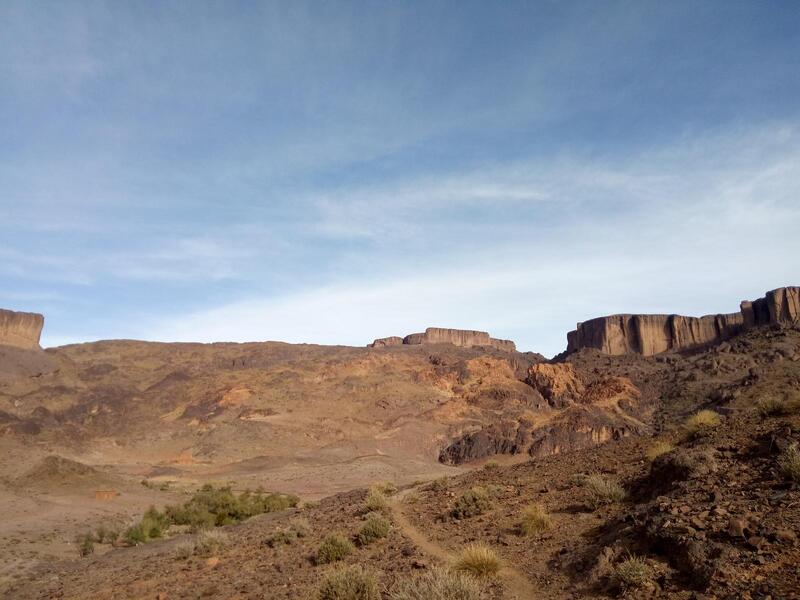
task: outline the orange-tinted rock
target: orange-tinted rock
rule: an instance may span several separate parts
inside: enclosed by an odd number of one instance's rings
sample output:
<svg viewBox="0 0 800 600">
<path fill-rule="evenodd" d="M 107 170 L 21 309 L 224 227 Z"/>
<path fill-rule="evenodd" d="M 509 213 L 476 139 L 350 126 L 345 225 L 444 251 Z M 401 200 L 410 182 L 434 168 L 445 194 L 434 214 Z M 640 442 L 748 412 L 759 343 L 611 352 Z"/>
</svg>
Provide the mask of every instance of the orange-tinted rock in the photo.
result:
<svg viewBox="0 0 800 600">
<path fill-rule="evenodd" d="M 742 302 L 740 313 L 711 315 L 700 317 L 689 317 L 678 315 L 614 315 L 592 319 L 578 324 L 576 330 L 569 333 L 567 353 L 583 348 L 595 348 L 610 355 L 633 354 L 652 355 L 667 351 L 691 348 L 724 341 L 752 326 L 772 324 L 792 324 L 800 321 L 800 287 L 787 287 L 768 292 L 764 298 L 751 302 Z"/>
<path fill-rule="evenodd" d="M 571 364 L 567 363 L 553 364 L 541 363 L 532 365 L 528 372 L 527 382 L 533 387 L 553 406 L 562 406 L 579 399 L 585 390 L 585 386 L 577 376 Z"/>
<path fill-rule="evenodd" d="M 400 345 L 440 344 L 447 343 L 462 347 L 487 346 L 514 353 L 516 349 L 514 341 L 491 338 L 487 332 L 479 331 L 441 328 L 427 328 L 424 333 L 414 333 L 401 338 L 395 336 L 376 339 L 369 347 L 378 347 Z"/>
<path fill-rule="evenodd" d="M 0 309 L 0 345 L 11 346 L 26 349 L 36 349 L 40 348 L 39 343 L 41 333 L 44 323 L 44 316 L 35 313 L 17 312 Z"/>
</svg>

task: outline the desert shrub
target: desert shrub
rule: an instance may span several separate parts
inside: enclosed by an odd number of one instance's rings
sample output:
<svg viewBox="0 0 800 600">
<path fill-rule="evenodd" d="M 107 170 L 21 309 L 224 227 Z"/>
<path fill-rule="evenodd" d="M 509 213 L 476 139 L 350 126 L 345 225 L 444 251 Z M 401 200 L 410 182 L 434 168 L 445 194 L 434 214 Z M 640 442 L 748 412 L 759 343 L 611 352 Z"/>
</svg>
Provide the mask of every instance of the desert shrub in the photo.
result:
<svg viewBox="0 0 800 600">
<path fill-rule="evenodd" d="M 421 575 L 405 578 L 396 583 L 389 593 L 389 600 L 479 600 L 483 597 L 481 585 L 478 581 L 464 572 L 456 571 L 449 571 L 439 568 L 434 568 Z"/>
<path fill-rule="evenodd" d="M 316 564 L 326 564 L 341 560 L 353 552 L 354 548 L 352 543 L 345 537 L 338 533 L 332 533 L 325 537 L 316 554 Z"/>
<path fill-rule="evenodd" d="M 90 533 L 86 533 L 88 534 L 81 535 L 77 537 L 76 542 L 78 549 L 79 554 L 82 558 L 90 555 L 94 553 L 94 536 Z"/>
<path fill-rule="evenodd" d="M 490 470 L 490 471 L 499 469 L 499 463 L 495 460 L 491 459 L 486 462 L 483 466 L 485 470 Z"/>
<path fill-rule="evenodd" d="M 296 506 L 299 500 L 296 496 L 273 493 L 267 494 L 259 490 L 255 492 L 246 491 L 237 496 L 229 487 L 216 488 L 207 483 L 186 502 L 179 506 L 167 506 L 165 512 L 170 522 L 179 525 L 186 525 L 196 530 L 237 523 L 259 514 L 285 510 Z"/>
<path fill-rule="evenodd" d="M 443 491 L 447 489 L 449 484 L 449 477 L 444 476 L 432 481 L 429 485 L 429 489 L 433 491 Z"/>
<path fill-rule="evenodd" d="M 297 538 L 302 538 L 306 537 L 310 534 L 311 530 L 311 526 L 308 520 L 302 517 L 297 517 L 290 520 L 290 530 L 295 534 Z"/>
<path fill-rule="evenodd" d="M 317 501 L 305 501 L 302 506 L 301 508 L 304 510 L 311 510 L 319 507 L 320 503 Z"/>
<path fill-rule="evenodd" d="M 651 570 L 643 558 L 633 555 L 629 555 L 626 559 L 619 563 L 614 568 L 614 579 L 622 590 L 636 589 L 644 586 L 651 577 Z"/>
<path fill-rule="evenodd" d="M 145 535 L 149 539 L 161 538 L 170 524 L 170 518 L 164 513 L 160 513 L 155 507 L 151 506 L 141 520 L 140 525 Z"/>
<path fill-rule="evenodd" d="M 610 504 L 624 500 L 627 494 L 623 487 L 615 481 L 602 475 L 596 474 L 587 477 L 584 484 L 587 494 L 587 501 L 590 507 L 595 509 L 603 505 Z"/>
<path fill-rule="evenodd" d="M 488 546 L 479 543 L 475 543 L 467 546 L 463 549 L 456 559 L 453 565 L 454 570 L 468 573 L 477 577 L 486 577 L 495 575 L 501 570 L 501 562 L 495 552 Z"/>
<path fill-rule="evenodd" d="M 520 529 L 523 534 L 529 536 L 539 535 L 551 529 L 553 525 L 551 517 L 541 505 L 535 504 L 529 506 L 524 509 L 520 525 Z"/>
<path fill-rule="evenodd" d="M 369 544 L 388 535 L 391 526 L 389 521 L 380 514 L 370 514 L 356 535 L 356 539 L 359 545 L 364 546 Z"/>
<path fill-rule="evenodd" d="M 195 552 L 195 543 L 190 540 L 184 540 L 175 545 L 173 552 L 174 556 L 178 560 L 185 560 L 191 557 Z"/>
<path fill-rule="evenodd" d="M 721 419 L 719 414 L 711 410 L 706 409 L 698 412 L 691 416 L 685 421 L 684 426 L 686 433 L 689 437 L 694 437 L 710 431 L 720 425 Z"/>
<path fill-rule="evenodd" d="M 647 460 L 651 462 L 660 456 L 674 450 L 674 446 L 666 441 L 660 440 L 655 442 L 646 450 L 645 455 Z"/>
<path fill-rule="evenodd" d="M 388 510 L 388 500 L 384 494 L 378 490 L 373 488 L 368 493 L 363 505 L 364 512 L 368 513 L 371 512 L 384 512 Z"/>
<path fill-rule="evenodd" d="M 795 443 L 787 447 L 783 452 L 779 460 L 779 465 L 784 475 L 789 479 L 797 483 L 800 483 L 800 447 Z"/>
<path fill-rule="evenodd" d="M 491 498 L 497 498 L 502 494 L 505 489 L 503 486 L 495 484 L 488 484 L 485 488 L 487 495 Z"/>
<path fill-rule="evenodd" d="M 140 522 L 139 524 L 130 527 L 124 532 L 123 537 L 126 543 L 130 545 L 136 545 L 146 543 L 148 538 Z"/>
<path fill-rule="evenodd" d="M 482 487 L 477 486 L 471 488 L 462 494 L 456 501 L 450 511 L 450 515 L 454 518 L 458 519 L 467 518 L 481 514 L 492 507 L 492 503 L 488 491 Z"/>
<path fill-rule="evenodd" d="M 332 570 L 325 575 L 317 593 L 318 600 L 380 600 L 381 596 L 379 589 L 377 577 L 374 572 L 357 565 L 343 566 Z"/>
<path fill-rule="evenodd" d="M 228 536 L 225 532 L 218 530 L 205 530 L 198 533 L 194 541 L 194 553 L 200 556 L 212 556 L 218 552 L 228 544 Z"/>
<path fill-rule="evenodd" d="M 290 529 L 280 527 L 277 529 L 267 537 L 265 541 L 266 545 L 272 548 L 284 545 L 292 545 L 297 538 L 296 533 Z"/>
</svg>

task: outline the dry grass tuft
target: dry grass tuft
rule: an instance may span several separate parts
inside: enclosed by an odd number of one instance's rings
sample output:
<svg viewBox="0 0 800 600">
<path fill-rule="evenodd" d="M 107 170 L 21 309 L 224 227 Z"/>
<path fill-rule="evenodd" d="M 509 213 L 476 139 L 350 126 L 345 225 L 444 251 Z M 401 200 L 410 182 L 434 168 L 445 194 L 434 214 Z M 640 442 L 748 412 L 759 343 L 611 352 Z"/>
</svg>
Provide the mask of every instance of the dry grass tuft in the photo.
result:
<svg viewBox="0 0 800 600">
<path fill-rule="evenodd" d="M 218 552 L 228 544 L 228 536 L 225 532 L 218 530 L 203 530 L 195 537 L 194 544 L 194 553 L 201 556 L 212 556 Z"/>
<path fill-rule="evenodd" d="M 800 447 L 795 443 L 785 449 L 779 460 L 779 465 L 784 475 L 789 479 L 796 483 L 800 483 Z"/>
<path fill-rule="evenodd" d="M 623 487 L 615 481 L 602 475 L 596 474 L 587 477 L 584 482 L 584 486 L 587 491 L 587 502 L 591 508 L 596 509 L 604 505 L 611 504 L 622 501 L 626 498 L 627 494 Z"/>
<path fill-rule="evenodd" d="M 537 536 L 553 528 L 552 518 L 541 505 L 535 504 L 529 506 L 524 509 L 520 525 L 520 529 L 525 536 Z"/>
<path fill-rule="evenodd" d="M 654 461 L 657 457 L 670 452 L 674 449 L 673 445 L 667 441 L 659 440 L 652 444 L 647 450 L 645 454 L 646 458 L 650 462 Z"/>
<path fill-rule="evenodd" d="M 356 535 L 356 540 L 360 546 L 365 546 L 379 539 L 384 538 L 388 535 L 391 526 L 390 522 L 379 513 L 369 514 L 365 522 Z"/>
<path fill-rule="evenodd" d="M 351 565 L 337 568 L 330 571 L 326 574 L 318 590 L 317 600 L 381 600 L 377 576 L 373 571 L 366 569 L 359 565 Z"/>
<path fill-rule="evenodd" d="M 363 509 L 365 513 L 374 512 L 384 512 L 388 511 L 389 505 L 387 497 L 380 491 L 377 489 L 373 488 L 369 490 L 364 502 Z"/>
<path fill-rule="evenodd" d="M 717 427 L 721 424 L 721 418 L 719 414 L 711 410 L 702 410 L 687 418 L 684 424 L 684 428 L 688 437 L 694 437 L 707 432 Z"/>
<path fill-rule="evenodd" d="M 456 571 L 450 571 L 440 568 L 434 568 L 424 574 L 400 580 L 391 590 L 388 597 L 389 600 L 479 600 L 484 597 L 482 587 L 478 581 L 464 572 Z"/>
<path fill-rule="evenodd" d="M 651 570 L 643 558 L 633 555 L 629 555 L 626 559 L 619 563 L 614 568 L 614 579 L 623 591 L 641 588 L 648 582 L 651 577 Z"/>
<path fill-rule="evenodd" d="M 453 569 L 461 572 L 465 572 L 477 577 L 488 577 L 496 575 L 500 570 L 502 565 L 500 560 L 494 550 L 483 544 L 475 543 L 467 546 L 461 551 L 453 565 Z"/>
</svg>

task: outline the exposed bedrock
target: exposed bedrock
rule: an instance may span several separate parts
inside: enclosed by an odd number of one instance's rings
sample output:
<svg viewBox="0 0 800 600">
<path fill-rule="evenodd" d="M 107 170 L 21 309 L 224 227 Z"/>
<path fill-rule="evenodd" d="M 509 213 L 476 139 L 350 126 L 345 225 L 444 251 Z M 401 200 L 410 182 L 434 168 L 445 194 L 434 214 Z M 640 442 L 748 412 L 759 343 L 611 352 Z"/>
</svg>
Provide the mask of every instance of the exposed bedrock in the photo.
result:
<svg viewBox="0 0 800 600">
<path fill-rule="evenodd" d="M 491 347 L 510 352 L 514 352 L 516 348 L 513 341 L 493 338 L 486 332 L 480 331 L 439 328 L 427 328 L 424 333 L 413 333 L 401 338 L 397 336 L 376 339 L 369 347 L 379 347 L 401 345 L 439 344 L 447 343 L 462 347 L 484 346 Z"/>
<path fill-rule="evenodd" d="M 687 349 L 722 342 L 751 327 L 776 324 L 794 324 L 800 322 L 800 287 L 786 287 L 767 292 L 764 298 L 742 302 L 739 313 L 710 315 L 701 317 L 690 317 L 678 315 L 645 315 L 621 314 L 596 318 L 578 324 L 576 330 L 568 332 L 568 354 L 583 348 L 594 348 L 611 355 L 638 354 L 648 356 L 671 350 Z"/>
<path fill-rule="evenodd" d="M 0 309 L 0 345 L 9 346 L 26 349 L 40 349 L 39 341 L 44 322 L 44 318 L 41 314 L 21 312 Z"/>
</svg>

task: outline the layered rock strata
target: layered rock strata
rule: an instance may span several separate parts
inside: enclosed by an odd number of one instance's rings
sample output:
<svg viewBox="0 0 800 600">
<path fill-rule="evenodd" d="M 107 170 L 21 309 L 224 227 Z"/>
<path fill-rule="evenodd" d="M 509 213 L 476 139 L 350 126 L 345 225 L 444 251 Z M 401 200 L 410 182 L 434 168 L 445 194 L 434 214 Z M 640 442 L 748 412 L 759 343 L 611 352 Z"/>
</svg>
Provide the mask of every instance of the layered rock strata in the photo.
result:
<svg viewBox="0 0 800 600">
<path fill-rule="evenodd" d="M 400 345 L 441 344 L 448 343 L 456 346 L 465 347 L 481 346 L 492 347 L 509 352 L 517 350 L 513 341 L 493 338 L 486 332 L 480 331 L 439 328 L 427 328 L 424 333 L 414 333 L 401 338 L 397 336 L 376 339 L 369 347 L 380 347 Z"/>
<path fill-rule="evenodd" d="M 751 327 L 774 324 L 794 324 L 800 322 L 800 287 L 786 287 L 767 292 L 764 298 L 742 302 L 739 313 L 710 315 L 701 317 L 689 317 L 678 315 L 646 315 L 624 314 L 596 318 L 578 324 L 576 330 L 568 332 L 568 353 L 584 348 L 594 348 L 611 355 L 638 354 L 648 356 L 671 350 L 687 349 L 722 342 Z"/>
<path fill-rule="evenodd" d="M 0 345 L 9 346 L 26 349 L 40 349 L 39 341 L 44 322 L 44 318 L 41 314 L 21 312 L 0 309 Z"/>
</svg>

